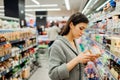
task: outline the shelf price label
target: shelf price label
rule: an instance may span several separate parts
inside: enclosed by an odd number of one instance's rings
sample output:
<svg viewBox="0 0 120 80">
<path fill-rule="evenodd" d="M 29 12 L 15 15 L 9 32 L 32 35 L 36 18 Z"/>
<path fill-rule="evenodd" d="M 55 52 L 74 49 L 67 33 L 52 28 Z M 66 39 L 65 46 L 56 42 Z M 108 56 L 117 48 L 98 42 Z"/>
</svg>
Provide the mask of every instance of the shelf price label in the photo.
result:
<svg viewBox="0 0 120 80">
<path fill-rule="evenodd" d="M 3 56 L 1 59 L 1 62 L 4 61 L 5 58 Z"/>
</svg>

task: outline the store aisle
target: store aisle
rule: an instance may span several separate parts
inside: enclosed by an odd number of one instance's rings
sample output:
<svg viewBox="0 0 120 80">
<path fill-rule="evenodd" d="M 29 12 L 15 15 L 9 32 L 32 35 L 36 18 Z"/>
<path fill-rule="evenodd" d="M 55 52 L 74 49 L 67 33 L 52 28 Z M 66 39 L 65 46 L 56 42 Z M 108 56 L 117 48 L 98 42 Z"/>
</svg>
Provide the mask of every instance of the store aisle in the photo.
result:
<svg viewBox="0 0 120 80">
<path fill-rule="evenodd" d="M 48 75 L 48 56 L 47 52 L 43 53 L 45 52 L 40 52 L 45 54 L 40 54 L 40 57 L 41 67 L 39 68 L 38 69 L 31 77 L 29 80 L 50 80 L 49 76 Z"/>
</svg>

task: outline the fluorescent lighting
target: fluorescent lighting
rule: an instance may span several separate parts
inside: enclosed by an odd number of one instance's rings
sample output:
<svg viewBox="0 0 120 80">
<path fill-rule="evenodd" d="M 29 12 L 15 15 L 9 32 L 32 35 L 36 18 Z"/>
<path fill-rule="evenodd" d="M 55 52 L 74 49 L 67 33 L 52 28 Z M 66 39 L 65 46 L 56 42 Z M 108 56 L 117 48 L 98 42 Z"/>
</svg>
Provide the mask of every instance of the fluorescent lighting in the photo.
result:
<svg viewBox="0 0 120 80">
<path fill-rule="evenodd" d="M 26 9 L 25 11 L 29 12 L 34 11 L 60 11 L 62 9 L 58 8 L 50 8 L 46 9 Z"/>
<path fill-rule="evenodd" d="M 89 0 L 89 1 L 85 7 L 82 12 L 83 14 L 88 8 L 88 7 L 91 3 L 92 1 L 93 3 L 93 0 Z"/>
<path fill-rule="evenodd" d="M 27 16 L 34 17 L 34 15 L 27 13 L 24 14 Z"/>
<path fill-rule="evenodd" d="M 45 9 L 26 9 L 25 11 L 29 12 L 34 11 L 48 11 Z"/>
<path fill-rule="evenodd" d="M 63 17 L 65 18 L 58 16 L 52 17 L 48 16 L 47 19 L 47 21 L 63 21 L 68 20 L 69 17 Z"/>
<path fill-rule="evenodd" d="M 40 7 L 40 5 L 27 5 L 24 7 L 28 8 L 32 8 L 31 7 L 33 8 L 34 7 Z"/>
<path fill-rule="evenodd" d="M 69 0 L 65 0 L 65 3 L 67 10 L 70 10 L 70 4 Z"/>
<path fill-rule="evenodd" d="M 51 9 L 47 9 L 47 11 L 60 11 L 62 9 L 58 8 L 55 8 Z"/>
<path fill-rule="evenodd" d="M 4 12 L 4 10 L 0 10 L 0 12 Z"/>
<path fill-rule="evenodd" d="M 0 14 L 0 16 L 4 16 L 4 14 Z"/>
<path fill-rule="evenodd" d="M 96 11 L 98 11 L 106 5 L 110 0 L 107 1 L 96 9 Z"/>
<path fill-rule="evenodd" d="M 40 3 L 36 0 L 32 0 L 35 4 L 40 5 Z"/>
<path fill-rule="evenodd" d="M 43 5 L 27 5 L 24 7 L 29 8 L 30 8 L 33 7 L 31 8 L 36 7 L 57 7 L 59 5 L 57 4 L 45 4 Z"/>
<path fill-rule="evenodd" d="M 45 5 L 40 5 L 40 7 L 57 7 L 59 5 L 57 4 L 43 4 Z"/>
<path fill-rule="evenodd" d="M 0 8 L 4 8 L 4 6 L 0 6 Z"/>
</svg>

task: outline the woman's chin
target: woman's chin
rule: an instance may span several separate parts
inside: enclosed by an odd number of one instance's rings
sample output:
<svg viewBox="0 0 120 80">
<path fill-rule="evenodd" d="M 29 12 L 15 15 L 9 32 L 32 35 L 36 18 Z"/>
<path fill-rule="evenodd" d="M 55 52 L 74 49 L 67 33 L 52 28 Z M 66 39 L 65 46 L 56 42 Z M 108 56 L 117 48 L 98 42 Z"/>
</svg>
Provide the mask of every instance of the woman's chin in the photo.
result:
<svg viewBox="0 0 120 80">
<path fill-rule="evenodd" d="M 78 39 L 83 35 L 78 35 L 80 36 L 76 37 L 76 39 Z"/>
</svg>

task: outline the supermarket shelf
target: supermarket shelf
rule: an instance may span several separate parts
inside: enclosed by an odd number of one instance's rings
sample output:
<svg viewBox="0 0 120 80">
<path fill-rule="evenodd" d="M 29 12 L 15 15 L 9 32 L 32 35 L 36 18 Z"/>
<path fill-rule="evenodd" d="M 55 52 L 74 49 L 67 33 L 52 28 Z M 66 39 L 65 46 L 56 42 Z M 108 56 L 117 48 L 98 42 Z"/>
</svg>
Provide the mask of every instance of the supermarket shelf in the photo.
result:
<svg viewBox="0 0 120 80">
<path fill-rule="evenodd" d="M 33 37 L 22 39 L 10 41 L 11 45 L 12 44 L 24 41 L 30 39 L 35 39 L 36 37 L 34 35 Z"/>
<path fill-rule="evenodd" d="M 28 47 L 23 49 L 22 52 L 27 50 L 37 45 L 38 44 L 34 44 Z"/>
<path fill-rule="evenodd" d="M 117 80 L 112 74 L 106 65 L 104 64 L 103 63 L 101 60 L 99 60 L 102 64 L 103 65 L 105 70 L 109 73 L 109 76 L 110 74 L 113 79 L 111 80 Z"/>
<path fill-rule="evenodd" d="M 33 45 L 32 45 L 24 49 L 16 51 L 12 53 L 12 57 L 13 57 L 18 54 L 27 50 L 37 45 L 35 44 Z"/>
<path fill-rule="evenodd" d="M 9 68 L 6 70 L 2 72 L 0 72 L 0 77 L 1 77 L 6 74 L 13 69 L 12 68 L 11 66 L 10 68 Z"/>
<path fill-rule="evenodd" d="M 113 60 L 120 65 L 120 63 L 116 62 L 116 59 L 119 59 L 120 61 L 120 57 L 118 56 L 113 55 L 110 51 L 106 50 L 106 53 L 111 56 L 112 60 Z"/>
<path fill-rule="evenodd" d="M 19 40 L 15 40 L 9 42 L 12 44 L 20 42 L 25 41 L 24 39 L 23 39 Z"/>
<path fill-rule="evenodd" d="M 102 78 L 98 70 L 99 69 L 94 66 L 95 72 L 96 72 L 100 79 L 101 80 L 102 80 Z"/>
<path fill-rule="evenodd" d="M 16 50 L 18 51 L 14 51 L 11 55 L 13 57 L 18 54 L 22 52 L 22 50 Z"/>
<path fill-rule="evenodd" d="M 27 69 L 27 65 L 29 65 L 31 61 L 29 60 L 25 65 L 24 67 L 19 70 L 14 74 L 13 74 L 12 78 L 17 77 L 26 67 Z M 34 53 L 29 56 L 29 57 L 32 56 L 34 56 L 32 55 L 36 53 L 35 51 Z M 28 56 L 24 58 L 25 59 L 29 58 L 28 57 Z"/>
<path fill-rule="evenodd" d="M 109 51 L 104 49 L 106 48 L 101 44 L 91 39 L 90 40 L 92 41 L 102 49 L 106 52 L 104 53 L 106 53 L 111 56 L 111 57 L 114 61 L 120 65 L 120 63 L 116 62 L 115 59 L 119 59 L 120 61 L 120 57 L 118 56 L 116 56 Z"/>
<path fill-rule="evenodd" d="M 109 70 L 109 73 L 113 76 L 111 77 L 115 80 L 117 80 L 112 74 L 108 68 L 109 67 L 105 67 L 108 72 Z"/>
<path fill-rule="evenodd" d="M 12 75 L 12 78 L 14 78 L 18 76 L 26 67 L 27 69 L 28 62 L 30 61 L 28 61 L 23 68 L 20 69 Z"/>
<path fill-rule="evenodd" d="M 15 66 L 11 67 L 4 71 L 0 72 L 0 77 L 6 74 L 11 71 L 11 70 L 15 68 Z M 34 53 L 24 58 L 17 62 L 21 62 L 18 64 L 21 64 L 30 57 L 34 55 L 36 52 L 34 52 Z M 26 66 L 26 64 L 25 67 L 24 67 L 16 72 L 13 76 L 14 77 L 18 75 Z M 29 61 L 26 63 L 27 64 L 31 61 Z M 17 65 L 16 64 L 16 66 L 17 66 Z"/>
<path fill-rule="evenodd" d="M 12 44 L 20 42 L 27 40 L 28 39 L 21 39 L 19 40 L 15 40 L 9 42 Z M 8 44 L 6 43 L 8 42 L 4 42 L 0 43 L 0 45 Z M 30 37 L 32 38 L 27 38 L 30 39 L 35 39 L 37 37 Z"/>
<path fill-rule="evenodd" d="M 13 78 L 17 77 L 27 66 L 27 64 L 22 68 L 20 69 L 11 76 Z"/>
<path fill-rule="evenodd" d="M 0 46 L 6 44 L 8 42 L 2 42 L 1 44 L 0 42 Z"/>
<path fill-rule="evenodd" d="M 9 54 L 8 54 L 2 57 L 0 57 L 0 62 L 2 62 L 10 58 L 11 57 L 11 53 Z"/>
<path fill-rule="evenodd" d="M 104 14 L 97 18 L 91 19 L 92 22 L 95 22 L 104 20 L 111 17 L 116 15 L 120 15 L 120 12 L 116 11 L 114 11 L 106 15 Z"/>
<path fill-rule="evenodd" d="M 11 20 L 16 21 L 18 22 L 20 20 L 17 18 L 10 17 L 0 16 L 0 19 L 9 20 L 13 21 Z"/>
<path fill-rule="evenodd" d="M 13 67 L 11 67 L 6 70 L 1 72 L 0 74 L 0 78 L 1 77 L 5 75 L 9 72 L 15 68 L 15 66 Z M 16 64 L 16 66 L 17 66 L 17 65 Z"/>
</svg>

